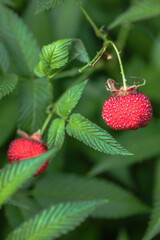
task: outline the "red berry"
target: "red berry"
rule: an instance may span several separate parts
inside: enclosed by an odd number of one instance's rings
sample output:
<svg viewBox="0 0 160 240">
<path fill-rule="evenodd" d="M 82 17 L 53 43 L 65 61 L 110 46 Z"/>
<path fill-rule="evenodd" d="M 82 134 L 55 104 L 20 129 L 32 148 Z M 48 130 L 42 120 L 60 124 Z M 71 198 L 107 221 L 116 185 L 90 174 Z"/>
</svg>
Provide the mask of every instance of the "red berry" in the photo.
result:
<svg viewBox="0 0 160 240">
<path fill-rule="evenodd" d="M 138 93 L 132 93 L 128 95 L 116 97 L 112 96 L 108 98 L 105 102 L 103 106 L 102 113 L 102 117 L 108 126 L 116 130 L 135 130 L 141 127 L 145 127 L 150 121 L 150 119 L 152 115 L 152 107 L 149 99 L 145 94 L 136 92 Z"/>
<path fill-rule="evenodd" d="M 36 141 L 32 139 L 26 138 L 20 138 L 12 141 L 9 147 L 7 155 L 9 163 L 11 163 L 15 162 L 29 158 L 35 157 L 44 153 L 47 151 L 47 148 L 45 144 L 41 142 Z M 47 161 L 43 163 L 34 175 L 35 176 L 40 174 L 45 170 L 48 165 L 48 159 Z"/>
</svg>

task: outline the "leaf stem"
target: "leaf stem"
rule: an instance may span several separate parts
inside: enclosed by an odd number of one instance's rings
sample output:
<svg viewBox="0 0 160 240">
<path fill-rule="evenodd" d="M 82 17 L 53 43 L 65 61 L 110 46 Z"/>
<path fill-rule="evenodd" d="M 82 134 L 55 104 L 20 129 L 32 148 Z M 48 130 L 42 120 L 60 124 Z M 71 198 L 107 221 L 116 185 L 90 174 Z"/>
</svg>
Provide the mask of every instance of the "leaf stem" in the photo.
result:
<svg viewBox="0 0 160 240">
<path fill-rule="evenodd" d="M 102 31 L 102 27 L 101 29 L 99 29 L 90 17 L 86 11 L 83 7 L 81 3 L 78 2 L 78 4 L 79 6 L 86 18 L 88 20 L 92 27 L 97 37 L 101 38 L 104 42 L 108 40 L 107 39 L 105 35 Z"/>
<path fill-rule="evenodd" d="M 81 72 L 87 68 L 87 67 L 92 66 L 97 62 L 105 51 L 109 44 L 113 47 L 116 53 L 119 63 L 122 77 L 124 90 L 126 90 L 127 89 L 126 80 L 122 63 L 121 59 L 120 54 L 116 46 L 112 41 L 107 39 L 106 34 L 102 31 L 102 27 L 101 29 L 99 29 L 90 17 L 86 11 L 80 3 L 78 1 L 78 4 L 80 8 L 91 25 L 97 37 L 101 38 L 104 41 L 103 46 L 93 59 L 86 65 L 80 69 L 79 68 L 79 72 Z"/>
<path fill-rule="evenodd" d="M 108 46 L 108 43 L 111 44 L 115 51 L 119 62 L 121 72 L 123 83 L 124 90 L 126 90 L 127 89 L 126 80 L 124 72 L 123 65 L 121 59 L 120 54 L 116 46 L 112 41 L 108 40 L 106 43 Z"/>
<path fill-rule="evenodd" d="M 102 55 L 105 51 L 106 50 L 106 46 L 104 46 L 100 49 L 99 53 L 98 51 L 96 55 L 90 62 L 86 63 L 88 64 L 86 65 L 80 69 L 79 68 L 79 72 L 82 72 L 83 71 L 90 66 L 93 66 L 95 63 Z"/>
<path fill-rule="evenodd" d="M 48 124 L 50 121 L 54 112 L 53 110 L 51 113 L 50 111 L 50 114 L 48 116 L 41 129 L 40 135 L 42 136 L 44 133 L 48 125 Z"/>
<path fill-rule="evenodd" d="M 52 95 L 51 84 L 50 79 L 51 78 L 47 77 L 48 83 L 48 91 L 50 100 L 50 104 L 53 104 Z"/>
</svg>

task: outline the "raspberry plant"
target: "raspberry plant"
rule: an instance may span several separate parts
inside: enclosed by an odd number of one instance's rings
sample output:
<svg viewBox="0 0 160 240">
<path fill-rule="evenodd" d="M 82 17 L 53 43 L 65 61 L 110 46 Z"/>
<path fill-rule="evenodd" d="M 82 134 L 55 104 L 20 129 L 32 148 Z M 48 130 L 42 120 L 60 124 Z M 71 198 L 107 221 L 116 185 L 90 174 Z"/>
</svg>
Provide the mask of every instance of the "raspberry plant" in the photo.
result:
<svg viewBox="0 0 160 240">
<path fill-rule="evenodd" d="M 12 240 L 79 239 L 141 240 L 159 239 L 160 234 L 159 223 L 160 150 L 159 145 L 160 138 L 159 129 L 159 90 L 158 86 L 159 72 L 160 34 L 159 24 L 160 4 L 159 0 L 127 1 L 118 0 L 105 2 L 96 0 L 92 1 L 60 0 L 0 0 L 0 108 L 1 112 L 0 125 L 0 151 L 1 155 L 0 186 L 0 239 Z M 132 99 L 131 103 L 126 114 L 133 124 L 133 118 L 143 116 L 141 122 L 131 127 L 126 127 L 119 130 L 139 129 L 135 131 L 114 131 L 104 123 L 101 114 L 108 125 L 108 115 L 102 106 L 109 96 L 104 87 L 106 80 L 112 78 L 124 88 L 113 88 L 113 80 L 109 80 L 112 86 L 113 99 L 116 103 L 122 99 Z M 141 93 L 137 93 L 137 86 L 144 84 L 133 80 L 129 80 L 129 75 L 135 75 L 147 79 L 146 85 L 141 87 Z M 145 96 L 143 100 L 139 97 L 141 104 L 136 105 L 136 116 L 132 110 L 135 106 L 135 96 Z M 124 122 L 124 103 L 116 118 L 120 115 Z M 88 220 L 78 228 L 81 222 L 89 216 Z M 151 120 L 152 110 L 149 97 L 153 107 L 153 116 Z M 43 167 L 47 168 L 44 172 L 39 170 Z M 135 90 L 129 94 L 125 92 Z M 133 114 L 127 115 L 130 110 Z M 22 138 L 17 135 L 21 132 Z M 111 105 L 108 110 L 113 110 Z"/>
</svg>

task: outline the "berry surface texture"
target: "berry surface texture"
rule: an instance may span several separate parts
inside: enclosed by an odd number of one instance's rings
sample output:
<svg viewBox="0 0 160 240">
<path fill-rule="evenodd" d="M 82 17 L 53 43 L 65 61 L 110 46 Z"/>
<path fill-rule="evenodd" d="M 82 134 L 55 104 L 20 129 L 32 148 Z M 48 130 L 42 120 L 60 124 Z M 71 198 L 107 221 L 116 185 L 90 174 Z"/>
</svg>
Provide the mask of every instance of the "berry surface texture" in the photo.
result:
<svg viewBox="0 0 160 240">
<path fill-rule="evenodd" d="M 26 160 L 24 159 L 35 157 L 44 153 L 48 150 L 47 149 L 46 145 L 40 142 L 38 142 L 34 140 L 22 138 L 20 138 L 12 141 L 9 147 L 8 151 L 7 156 L 9 163 L 18 162 L 16 161 L 22 160 Z M 48 161 L 47 161 L 43 163 L 34 175 L 35 176 L 40 174 L 45 170 L 48 165 Z"/>
<path fill-rule="evenodd" d="M 113 129 L 116 130 L 135 130 L 141 127 L 143 127 L 147 126 L 150 121 L 152 114 L 152 107 L 149 98 L 144 94 L 139 92 L 135 94 L 128 94 L 130 95 L 116 97 L 112 96 L 108 98 L 105 102 L 103 106 L 102 113 L 102 117 L 107 125 Z"/>
</svg>

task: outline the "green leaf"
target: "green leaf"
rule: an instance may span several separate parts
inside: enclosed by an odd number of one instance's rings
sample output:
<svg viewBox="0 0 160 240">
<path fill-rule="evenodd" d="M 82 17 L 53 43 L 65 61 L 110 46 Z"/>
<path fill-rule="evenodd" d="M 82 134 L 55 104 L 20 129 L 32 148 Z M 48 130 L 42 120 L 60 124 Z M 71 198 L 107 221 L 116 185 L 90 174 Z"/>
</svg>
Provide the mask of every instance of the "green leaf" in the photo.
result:
<svg viewBox="0 0 160 240">
<path fill-rule="evenodd" d="M 156 235 L 160 233 L 160 187 L 160 159 L 158 159 L 158 160 L 155 167 L 156 172 L 155 175 L 155 181 L 154 186 L 155 184 L 154 195 L 154 203 L 152 211 L 150 216 L 150 220 L 148 226 L 144 235 L 142 239 L 143 240 L 149 240 L 153 239 Z"/>
<path fill-rule="evenodd" d="M 111 29 L 117 26 L 127 22 L 133 22 L 141 20 L 159 15 L 160 13 L 160 1 L 158 0 L 142 0 L 144 1 L 139 1 L 133 6 L 132 6 L 127 10 L 123 13 L 117 18 L 109 25 L 109 29 Z"/>
<path fill-rule="evenodd" d="M 4 45 L 0 42 L 0 67 L 4 73 L 6 73 L 9 67 L 9 59 L 7 51 Z"/>
<path fill-rule="evenodd" d="M 22 194 L 22 189 L 19 189 L 14 196 L 15 202 L 14 200 L 15 204 L 13 205 L 18 207 L 14 207 L 19 209 L 19 212 L 23 218 L 23 221 L 20 221 L 22 222 L 15 227 L 18 227 L 24 220 L 27 220 L 32 217 L 36 214 L 42 209 L 40 205 L 41 204 L 39 204 L 34 200 L 36 199 L 30 198 L 31 197 L 27 194 Z M 8 205 L 8 200 L 7 203 L 6 205 Z"/>
<path fill-rule="evenodd" d="M 42 125 L 46 118 L 46 109 L 49 104 L 49 100 L 47 84 L 47 80 L 44 78 L 40 79 L 33 79 L 30 81 L 21 82 L 19 88 L 18 94 L 19 104 L 19 120 L 18 118 L 19 128 L 20 128 L 29 133 L 34 133 L 32 132 L 36 131 L 42 127 Z"/>
<path fill-rule="evenodd" d="M 0 35 L 3 42 L 11 56 L 12 59 L 16 66 L 16 68 L 19 74 L 23 76 L 33 76 L 33 70 L 37 63 L 38 63 L 39 49 L 36 42 L 31 33 L 23 22 L 14 12 L 7 8 L 1 5 L 0 6 Z"/>
<path fill-rule="evenodd" d="M 82 94 L 84 88 L 87 83 L 87 80 L 86 80 L 81 83 L 76 85 L 75 85 L 65 92 L 56 103 L 55 106 L 56 113 L 61 117 L 67 119 L 68 115 L 70 114 L 73 109 L 77 104 Z"/>
<path fill-rule="evenodd" d="M 17 84 L 18 80 L 17 76 L 13 74 L 6 74 L 8 75 L 4 75 L 0 77 L 0 99 L 10 93 L 14 90 Z"/>
<path fill-rule="evenodd" d="M 71 46 L 69 58 L 70 60 L 77 59 L 82 62 L 85 63 L 89 62 L 90 60 L 87 52 L 85 47 L 83 43 L 80 39 L 72 39 L 72 44 Z"/>
<path fill-rule="evenodd" d="M 59 4 L 63 2 L 65 0 L 38 0 L 37 5 L 36 11 L 35 13 L 37 14 L 54 7 Z"/>
<path fill-rule="evenodd" d="M 8 164 L 1 170 L 0 175 L 0 207 L 17 189 L 17 188 L 21 186 L 21 184 L 25 182 L 38 168 L 41 164 L 53 154 L 53 150 L 34 158 L 28 159 L 10 164 Z"/>
<path fill-rule="evenodd" d="M 160 154 L 159 141 L 160 143 L 160 127 L 158 123 L 158 122 L 152 120 L 152 124 L 151 122 L 146 128 L 142 128 L 137 131 L 132 131 L 124 132 L 118 139 L 119 142 L 126 146 L 128 150 L 134 153 L 135 155 L 129 157 L 125 156 L 110 156 L 106 159 L 105 155 L 101 160 L 100 158 L 98 161 L 89 173 L 89 176 L 95 176 L 99 174 L 103 173 L 110 169 L 118 168 L 122 166 L 125 166 L 133 164 L 139 162 L 145 161 L 156 156 Z M 127 140 L 130 139 L 129 141 Z"/>
<path fill-rule="evenodd" d="M 4 99 L 0 101 L 0 111 L 1 115 L 0 120 L 0 145 L 1 147 L 10 136 L 14 130 L 16 126 L 17 122 L 17 120 L 18 110 L 17 105 L 15 100 L 11 98 L 4 98 Z"/>
<path fill-rule="evenodd" d="M 90 121 L 79 114 L 72 114 L 66 127 L 66 128 L 68 135 L 72 136 L 77 139 L 81 141 L 95 150 L 113 155 L 116 154 L 129 155 L 133 155 L 130 153 L 117 142 L 109 133 L 102 129 L 98 126 Z"/>
<path fill-rule="evenodd" d="M 54 205 L 38 214 L 33 218 L 23 224 L 9 235 L 6 239 L 7 240 L 19 239 L 24 240 L 45 240 L 54 239 L 74 229 L 94 210 L 98 207 L 107 202 L 104 200 L 95 201 L 97 200 L 93 201 L 75 202 L 62 203 L 55 205 Z"/>
<path fill-rule="evenodd" d="M 59 40 L 54 42 L 51 44 L 44 46 L 43 45 L 42 51 L 40 55 L 40 61 L 38 65 L 36 67 L 34 71 L 37 76 L 40 77 L 47 76 L 51 78 L 59 71 L 59 69 L 63 67 L 68 61 L 69 49 L 70 44 L 71 46 L 72 40 L 70 39 L 62 39 L 64 40 Z"/>
<path fill-rule="evenodd" d="M 23 218 L 20 212 L 19 208 L 16 207 L 8 204 L 7 203 L 4 207 L 4 210 L 5 216 L 7 219 L 8 225 L 12 228 L 10 229 L 14 229 L 22 223 L 24 219 Z M 14 218 L 14 222 L 13 220 Z"/>
<path fill-rule="evenodd" d="M 51 148 L 55 148 L 53 149 L 59 150 L 62 146 L 64 141 L 65 133 L 65 120 L 63 119 L 56 118 L 58 119 L 54 119 L 51 124 L 49 129 L 48 136 L 48 147 L 49 149 Z"/>
<path fill-rule="evenodd" d="M 94 217 L 115 218 L 120 218 L 134 215 L 148 212 L 149 208 L 147 206 L 131 193 L 124 189 L 108 181 L 101 180 L 97 179 L 89 179 L 67 174 L 56 174 L 52 175 L 49 175 L 45 178 L 41 179 L 37 182 L 35 187 L 31 193 L 36 199 L 43 207 L 47 206 L 53 203 L 71 201 L 88 201 L 96 199 L 107 199 L 109 200 L 108 204 L 99 208 L 95 211 L 93 215 Z"/>
</svg>

